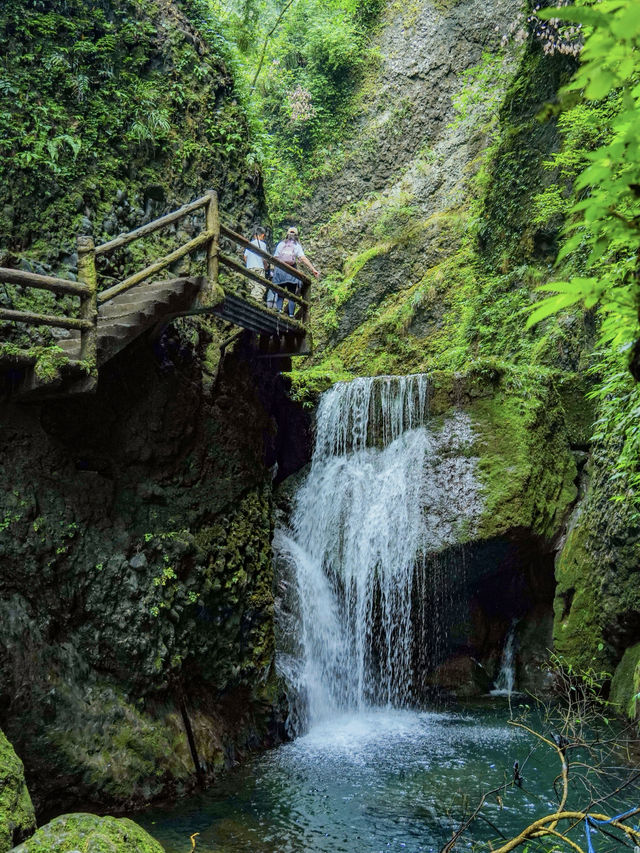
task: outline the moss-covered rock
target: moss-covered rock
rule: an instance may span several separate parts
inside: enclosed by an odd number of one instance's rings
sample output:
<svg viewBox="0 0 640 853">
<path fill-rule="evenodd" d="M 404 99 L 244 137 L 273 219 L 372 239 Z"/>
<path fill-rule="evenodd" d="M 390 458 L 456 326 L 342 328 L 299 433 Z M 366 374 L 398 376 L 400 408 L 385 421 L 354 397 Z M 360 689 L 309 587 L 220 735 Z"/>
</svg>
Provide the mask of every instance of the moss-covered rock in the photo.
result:
<svg viewBox="0 0 640 853">
<path fill-rule="evenodd" d="M 571 418 L 561 393 L 557 390 L 553 373 L 545 370 L 521 369 L 493 360 L 487 359 L 473 363 L 465 372 L 435 371 L 429 376 L 429 409 L 432 417 L 441 417 L 460 409 L 469 415 L 474 437 L 466 452 L 476 458 L 475 475 L 483 508 L 480 516 L 467 527 L 467 535 L 476 540 L 488 540 L 512 531 L 524 530 L 543 541 L 547 549 L 554 548 L 578 494 L 576 461 L 571 449 Z"/>
<path fill-rule="evenodd" d="M 125 809 L 194 786 L 197 770 L 210 778 L 244 754 L 278 738 L 278 693 L 272 666 L 274 653 L 271 488 L 270 466 L 278 461 L 285 470 L 293 443 L 277 437 L 285 386 L 266 361 L 253 363 L 241 355 L 227 356 L 216 378 L 206 376 L 207 353 L 216 340 L 205 322 L 184 319 L 154 343 L 143 339 L 103 368 L 96 396 L 50 403 L 38 411 L 6 406 L 0 411 L 1 481 L 0 493 L 0 718 L 27 766 L 31 793 L 40 808 L 63 810 L 80 801 Z M 191 753 L 185 729 L 188 720 L 194 733 L 196 756 Z"/>
<path fill-rule="evenodd" d="M 23 764 L 4 735 L 0 730 L 0 853 L 5 853 L 16 844 L 32 833 L 36 827 L 36 821 L 33 807 L 25 781 Z"/>
<path fill-rule="evenodd" d="M 61 815 L 42 827 L 27 841 L 15 848 L 14 853 L 70 853 L 75 850 L 84 853 L 163 853 L 163 847 L 134 822 L 125 818 L 117 819 L 110 816 L 101 817 L 91 814 L 78 813 Z"/>
<path fill-rule="evenodd" d="M 554 640 L 556 649 L 575 666 L 587 669 L 594 666 L 612 671 L 628 647 L 637 643 L 640 636 L 640 585 L 637 580 L 640 569 L 640 524 L 631 504 L 616 499 L 616 480 L 611 477 L 616 448 L 610 442 L 596 446 L 587 470 L 588 478 L 584 496 L 571 520 L 565 542 L 557 561 L 556 569 L 557 589 L 555 607 Z"/>
<path fill-rule="evenodd" d="M 633 720 L 638 717 L 638 702 L 640 695 L 640 642 L 626 650 L 614 673 L 611 686 L 610 701 L 616 705 L 621 713 Z"/>
<path fill-rule="evenodd" d="M 469 410 L 479 435 L 476 450 L 479 456 L 478 475 L 484 486 L 485 509 L 478 533 L 485 539 L 510 529 L 525 528 L 548 542 L 558 536 L 578 493 L 575 483 L 577 475 L 576 465 L 570 449 L 562 404 L 551 382 L 530 381 L 527 396 L 505 383 L 495 388 L 491 396 L 478 399 L 470 404 Z"/>
</svg>

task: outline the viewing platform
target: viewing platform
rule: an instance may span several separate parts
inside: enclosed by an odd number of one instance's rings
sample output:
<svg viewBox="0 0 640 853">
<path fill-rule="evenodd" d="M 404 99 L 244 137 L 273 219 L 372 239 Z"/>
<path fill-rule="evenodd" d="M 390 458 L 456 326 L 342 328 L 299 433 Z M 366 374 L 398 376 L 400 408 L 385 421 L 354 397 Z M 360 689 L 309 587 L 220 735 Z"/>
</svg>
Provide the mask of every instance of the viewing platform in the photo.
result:
<svg viewBox="0 0 640 853">
<path fill-rule="evenodd" d="M 0 321 L 68 330 L 69 334 L 49 346 L 58 377 L 55 388 L 35 367 L 42 352 L 0 343 L 0 372 L 9 370 L 17 377 L 15 396 L 27 399 L 91 392 L 96 389 L 100 368 L 132 341 L 149 330 L 157 330 L 178 317 L 209 313 L 251 334 L 252 344 L 259 355 L 274 358 L 311 354 L 312 348 L 309 326 L 309 277 L 252 244 L 246 238 L 220 223 L 217 193 L 211 190 L 202 197 L 160 218 L 98 246 L 90 236 L 77 237 L 78 281 L 72 281 L 19 270 L 0 267 L 0 283 L 50 291 L 59 296 L 73 296 L 79 299 L 77 315 L 45 314 L 0 307 Z M 99 259 L 198 212 L 203 210 L 204 222 L 201 232 L 166 255 L 109 287 L 100 288 Z M 294 294 L 248 269 L 238 260 L 221 250 L 221 240 L 237 245 L 263 257 L 271 267 L 277 267 L 297 277 L 301 282 L 300 293 Z M 205 275 L 160 278 L 164 271 L 186 257 L 199 255 L 206 267 Z M 267 288 L 295 304 L 295 314 L 281 313 L 266 306 Z M 221 267 L 249 282 L 253 296 L 236 287 L 220 283 Z M 262 297 L 255 299 L 256 289 L 260 290 Z"/>
</svg>

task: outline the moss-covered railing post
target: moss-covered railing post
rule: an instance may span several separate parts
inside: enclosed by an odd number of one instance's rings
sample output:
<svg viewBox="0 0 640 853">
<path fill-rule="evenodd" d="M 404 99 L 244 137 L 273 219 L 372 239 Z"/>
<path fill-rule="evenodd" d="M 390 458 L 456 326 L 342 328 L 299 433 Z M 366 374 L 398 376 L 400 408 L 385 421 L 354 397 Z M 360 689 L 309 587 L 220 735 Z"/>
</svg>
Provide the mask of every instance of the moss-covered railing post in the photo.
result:
<svg viewBox="0 0 640 853">
<path fill-rule="evenodd" d="M 78 279 L 89 288 L 89 292 L 81 296 L 80 313 L 81 319 L 91 321 L 91 326 L 81 329 L 80 360 L 88 363 L 92 371 L 97 369 L 97 279 L 95 256 L 95 246 L 93 237 L 81 234 L 77 239 L 78 265 Z"/>
<path fill-rule="evenodd" d="M 218 204 L 218 196 L 216 190 L 209 190 L 206 194 L 207 199 L 206 212 L 206 230 L 211 236 L 207 246 L 207 272 L 210 293 L 214 293 L 218 284 L 219 264 L 218 257 L 220 237 L 220 224 Z"/>
</svg>

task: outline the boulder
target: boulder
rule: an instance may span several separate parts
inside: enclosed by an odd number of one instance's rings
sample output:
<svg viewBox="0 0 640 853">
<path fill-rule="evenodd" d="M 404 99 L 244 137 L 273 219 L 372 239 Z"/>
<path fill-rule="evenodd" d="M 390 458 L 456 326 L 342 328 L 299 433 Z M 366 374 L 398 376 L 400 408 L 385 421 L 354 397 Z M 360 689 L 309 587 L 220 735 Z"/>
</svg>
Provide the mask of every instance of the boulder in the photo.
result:
<svg viewBox="0 0 640 853">
<path fill-rule="evenodd" d="M 25 781 L 23 764 L 2 732 L 0 732 L 0 853 L 5 853 L 15 844 L 21 841 L 34 831 L 36 827 L 34 810 Z"/>
<path fill-rule="evenodd" d="M 134 822 L 126 818 L 117 819 L 110 816 L 101 817 L 96 815 L 83 813 L 74 813 L 59 816 L 41 828 L 27 841 L 14 848 L 13 853 L 74 853 L 79 850 L 85 853 L 164 853 L 162 846 Z"/>
</svg>

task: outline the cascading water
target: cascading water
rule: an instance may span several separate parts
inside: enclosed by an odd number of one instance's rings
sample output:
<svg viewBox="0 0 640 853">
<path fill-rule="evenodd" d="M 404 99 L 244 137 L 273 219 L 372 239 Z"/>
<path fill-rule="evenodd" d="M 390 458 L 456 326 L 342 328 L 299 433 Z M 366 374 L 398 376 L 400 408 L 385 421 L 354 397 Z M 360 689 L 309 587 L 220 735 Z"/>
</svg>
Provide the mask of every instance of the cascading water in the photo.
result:
<svg viewBox="0 0 640 853">
<path fill-rule="evenodd" d="M 289 528 L 279 527 L 274 541 L 277 573 L 278 663 L 290 686 L 292 741 L 262 755 L 227 775 L 214 790 L 182 805 L 159 832 L 163 816 L 145 813 L 148 828 L 174 853 L 184 850 L 184 839 L 196 829 L 203 852 L 310 851 L 321 853 L 392 850 L 433 851 L 443 848 L 458 828 L 459 791 L 479 792 L 501 785 L 516 759 L 523 761 L 534 740 L 523 730 L 502 724 L 493 712 L 438 713 L 418 707 L 436 678 L 456 679 L 456 655 L 466 644 L 465 626 L 471 621 L 463 603 L 478 590 L 471 553 L 467 590 L 461 540 L 472 535 L 482 510 L 473 454 L 474 439 L 469 418 L 459 412 L 445 419 L 428 416 L 428 378 L 418 377 L 365 379 L 335 386 L 323 396 L 318 413 L 316 446 L 310 470 L 293 501 Z M 523 813 L 547 801 L 557 770 L 538 762 L 526 788 L 505 789 L 499 821 L 504 832 L 520 833 Z M 489 821 L 464 848 L 496 838 Z M 300 702 L 296 687 L 306 694 L 309 703 Z M 288 491 L 285 486 L 280 507 L 285 510 Z"/>
<path fill-rule="evenodd" d="M 318 411 L 316 441 L 310 472 L 296 496 L 290 530 L 278 530 L 274 544 L 278 553 L 287 555 L 295 569 L 301 624 L 302 665 L 297 679 L 307 694 L 311 716 L 316 719 L 339 710 L 352 710 L 378 704 L 402 706 L 414 698 L 413 660 L 425 642 L 425 620 L 434 622 L 430 643 L 443 635 L 434 623 L 442 618 L 446 595 L 434 576 L 425 581 L 427 555 L 456 542 L 459 520 L 472 517 L 478 501 L 473 459 L 465 452 L 473 439 L 469 421 L 461 412 L 434 428 L 428 422 L 428 378 L 422 375 L 403 377 L 364 378 L 336 385 L 323 395 Z M 416 631 L 417 611 L 422 613 L 422 627 Z M 416 607 L 416 589 L 421 592 L 421 605 Z M 428 598 L 432 602 L 430 614 L 423 601 Z"/>
<path fill-rule="evenodd" d="M 512 623 L 507 634 L 502 654 L 500 670 L 493 689 L 491 691 L 491 695 L 498 696 L 511 696 L 514 690 L 515 682 L 515 634 L 518 621 L 516 618 Z"/>
</svg>

